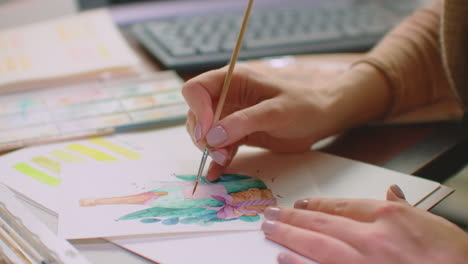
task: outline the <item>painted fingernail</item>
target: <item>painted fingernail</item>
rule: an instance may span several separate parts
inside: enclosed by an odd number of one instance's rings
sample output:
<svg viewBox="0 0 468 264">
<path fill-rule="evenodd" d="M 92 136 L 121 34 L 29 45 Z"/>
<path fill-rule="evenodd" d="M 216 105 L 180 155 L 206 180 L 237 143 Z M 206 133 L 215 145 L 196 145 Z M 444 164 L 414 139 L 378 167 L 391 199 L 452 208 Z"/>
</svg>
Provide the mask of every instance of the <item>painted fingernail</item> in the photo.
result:
<svg viewBox="0 0 468 264">
<path fill-rule="evenodd" d="M 394 184 L 390 186 L 391 191 L 398 197 L 401 199 L 406 199 L 404 194 L 400 187 L 398 185 Z"/>
<path fill-rule="evenodd" d="M 264 215 L 267 220 L 276 220 L 280 217 L 279 216 L 281 209 L 278 207 L 272 207 L 265 208 Z"/>
<path fill-rule="evenodd" d="M 214 161 L 220 165 L 225 165 L 227 157 L 226 159 L 226 157 L 222 152 L 218 151 L 210 151 L 209 154 L 213 161 Z"/>
<path fill-rule="evenodd" d="M 306 199 L 302 199 L 304 200 L 299 200 L 295 202 L 294 207 L 294 208 L 299 209 L 306 209 L 308 205 L 309 201 Z"/>
<path fill-rule="evenodd" d="M 272 221 L 268 220 L 264 222 L 261 227 L 262 231 L 267 234 L 270 234 L 275 232 L 277 228 L 277 222 Z"/>
<path fill-rule="evenodd" d="M 294 264 L 295 262 L 295 261 L 291 254 L 286 252 L 283 252 L 278 255 L 277 260 L 279 264 Z"/>
<path fill-rule="evenodd" d="M 198 143 L 201 140 L 202 136 L 202 128 L 200 123 L 198 123 L 195 128 L 195 138 Z"/>
<path fill-rule="evenodd" d="M 225 142 L 228 138 L 228 136 L 224 128 L 220 126 L 217 126 L 213 128 L 207 133 L 206 140 L 207 138 L 207 143 L 211 146 L 217 146 Z"/>
</svg>

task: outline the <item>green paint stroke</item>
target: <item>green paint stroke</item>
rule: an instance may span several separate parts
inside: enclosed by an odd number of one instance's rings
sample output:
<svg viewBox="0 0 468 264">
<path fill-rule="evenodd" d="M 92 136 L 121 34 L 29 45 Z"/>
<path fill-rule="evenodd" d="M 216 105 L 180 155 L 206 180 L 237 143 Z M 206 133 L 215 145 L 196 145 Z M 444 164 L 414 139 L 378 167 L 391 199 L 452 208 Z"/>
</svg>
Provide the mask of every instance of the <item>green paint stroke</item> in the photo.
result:
<svg viewBox="0 0 468 264">
<path fill-rule="evenodd" d="M 215 211 L 204 209 L 206 208 L 192 208 L 184 209 L 164 208 L 154 207 L 147 209 L 142 210 L 132 213 L 128 214 L 119 218 L 119 220 L 131 220 L 143 218 L 154 217 L 190 217 L 202 215 L 209 213 L 215 212 Z"/>
<path fill-rule="evenodd" d="M 112 156 L 100 151 L 84 146 L 80 144 L 72 144 L 67 146 L 67 148 L 74 151 L 94 159 L 98 161 L 117 161 L 118 159 Z"/>
<path fill-rule="evenodd" d="M 27 176 L 29 176 L 39 181 L 51 186 L 57 186 L 61 184 L 61 180 L 55 177 L 49 175 L 39 170 L 32 167 L 25 163 L 19 163 L 15 165 L 14 164 L 13 168 Z"/>
<path fill-rule="evenodd" d="M 243 215 L 239 218 L 241 221 L 248 222 L 256 222 L 260 220 L 261 219 L 259 215 L 258 214 L 254 216 L 251 216 Z"/>
<path fill-rule="evenodd" d="M 31 160 L 39 166 L 45 169 L 55 173 L 58 174 L 60 174 L 61 170 L 61 164 L 58 162 L 54 160 L 50 159 L 46 157 L 38 156 L 40 157 L 35 157 Z"/>
<path fill-rule="evenodd" d="M 62 150 L 57 150 L 50 152 L 50 155 L 62 161 L 72 163 L 76 163 L 83 162 L 87 161 L 85 159 L 81 157 L 66 151 Z"/>
</svg>

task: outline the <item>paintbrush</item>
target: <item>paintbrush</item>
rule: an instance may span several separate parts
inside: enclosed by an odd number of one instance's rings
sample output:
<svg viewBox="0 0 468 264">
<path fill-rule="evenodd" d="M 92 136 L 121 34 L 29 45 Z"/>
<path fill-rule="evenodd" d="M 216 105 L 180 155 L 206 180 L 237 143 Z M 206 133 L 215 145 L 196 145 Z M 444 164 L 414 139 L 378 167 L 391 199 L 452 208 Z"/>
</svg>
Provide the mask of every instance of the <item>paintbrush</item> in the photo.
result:
<svg viewBox="0 0 468 264">
<path fill-rule="evenodd" d="M 242 45 L 243 39 L 247 26 L 253 4 L 254 0 L 249 0 L 248 6 L 245 11 L 240 31 L 237 38 L 235 47 L 232 54 L 229 65 L 228 71 L 225 77 L 223 86 L 221 92 L 220 98 L 218 102 L 214 118 L 213 124 L 219 121 L 223 106 L 229 89 L 233 71 L 237 60 L 240 49 Z M 201 179 L 201 175 L 202 175 L 207 158 L 209 151 L 209 147 L 207 144 L 204 149 L 195 184 L 192 193 L 192 197 L 195 192 Z"/>
</svg>

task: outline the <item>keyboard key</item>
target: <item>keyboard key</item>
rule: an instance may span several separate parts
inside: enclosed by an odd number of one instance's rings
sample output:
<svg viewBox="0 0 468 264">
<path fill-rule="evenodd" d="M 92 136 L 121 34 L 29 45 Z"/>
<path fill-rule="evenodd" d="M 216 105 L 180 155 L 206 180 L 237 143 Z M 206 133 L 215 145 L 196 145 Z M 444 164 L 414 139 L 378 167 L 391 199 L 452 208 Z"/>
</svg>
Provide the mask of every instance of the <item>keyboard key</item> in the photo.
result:
<svg viewBox="0 0 468 264">
<path fill-rule="evenodd" d="M 189 46 L 178 46 L 176 45 L 169 48 L 169 49 L 172 55 L 177 56 L 175 57 L 186 56 L 190 56 L 196 54 L 196 50 L 195 47 Z"/>
<path fill-rule="evenodd" d="M 219 45 L 217 43 L 215 44 L 210 43 L 206 45 L 202 45 L 198 47 L 198 51 L 203 54 L 211 54 L 215 53 L 219 51 Z"/>
<path fill-rule="evenodd" d="M 317 42 L 320 41 L 329 41 L 337 39 L 341 37 L 342 33 L 335 31 L 325 31 L 321 32 L 314 32 L 307 34 L 296 34 L 292 36 L 286 36 L 279 38 L 271 39 L 273 38 L 264 38 L 252 40 L 247 40 L 244 45 L 249 49 L 257 49 L 269 47 L 282 46 L 295 45 L 306 44 L 310 42 L 310 38 Z"/>
</svg>

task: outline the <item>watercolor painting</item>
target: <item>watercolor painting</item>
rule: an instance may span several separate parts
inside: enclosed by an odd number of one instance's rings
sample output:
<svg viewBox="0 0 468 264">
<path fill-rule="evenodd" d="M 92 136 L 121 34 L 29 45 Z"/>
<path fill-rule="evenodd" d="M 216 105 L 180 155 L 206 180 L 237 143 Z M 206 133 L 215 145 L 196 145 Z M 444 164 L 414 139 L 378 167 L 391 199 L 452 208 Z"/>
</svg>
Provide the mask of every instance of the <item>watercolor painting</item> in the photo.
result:
<svg viewBox="0 0 468 264">
<path fill-rule="evenodd" d="M 158 223 L 165 225 L 191 224 L 202 225 L 211 225 L 215 223 L 230 221 L 256 222 L 261 219 L 260 215 L 266 207 L 275 205 L 276 201 L 271 191 L 261 180 L 248 176 L 236 174 L 225 174 L 218 181 L 213 183 L 202 180 L 196 192 L 192 195 L 192 191 L 197 175 L 174 175 L 177 181 L 160 182 L 160 187 L 155 189 L 137 194 L 117 197 L 93 198 L 84 198 L 79 200 L 80 207 L 85 207 L 124 204 L 138 204 L 150 207 L 123 215 L 115 220 L 120 221 L 138 221 L 145 224 Z"/>
<path fill-rule="evenodd" d="M 259 229 L 263 219 L 263 213 L 266 208 L 277 204 L 277 199 L 266 181 L 249 173 L 234 172 L 222 175 L 217 182 L 207 182 L 203 176 L 195 193 L 191 194 L 196 181 L 196 176 L 193 172 L 199 160 L 161 160 L 145 158 L 134 162 L 128 160 L 117 163 L 97 163 L 93 166 L 85 166 L 78 164 L 71 164 L 64 169 L 71 175 L 63 181 L 61 205 L 58 229 L 58 234 L 65 239 L 75 239 L 154 234 L 168 234 L 222 231 L 251 231 Z"/>
</svg>

